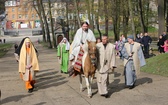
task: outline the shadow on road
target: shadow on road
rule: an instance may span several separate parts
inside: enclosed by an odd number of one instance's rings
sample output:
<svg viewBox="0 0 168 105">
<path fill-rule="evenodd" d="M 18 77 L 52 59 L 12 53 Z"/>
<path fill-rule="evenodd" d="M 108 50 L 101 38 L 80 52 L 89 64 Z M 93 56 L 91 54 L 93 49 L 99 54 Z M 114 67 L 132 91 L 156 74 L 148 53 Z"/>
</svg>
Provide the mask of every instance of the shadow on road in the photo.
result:
<svg viewBox="0 0 168 105">
<path fill-rule="evenodd" d="M 109 91 L 108 89 L 109 93 L 110 97 L 113 93 L 118 92 L 124 89 L 125 89 L 125 83 L 120 83 L 120 79 L 116 79 L 111 83 L 109 85 Z M 150 78 L 146 77 L 142 78 L 136 80 L 136 85 L 135 83 L 136 86 L 141 85 L 147 83 L 151 83 L 154 81 Z M 135 88 L 136 88 L 136 87 L 135 86 Z"/>
<path fill-rule="evenodd" d="M 41 102 L 39 103 L 33 105 L 46 105 L 46 102 Z"/>
<path fill-rule="evenodd" d="M 3 104 L 14 101 L 14 102 L 18 102 L 19 101 L 23 98 L 28 97 L 34 94 L 29 94 L 27 95 L 17 95 L 8 97 L 4 99 L 2 99 L 1 104 Z"/>
<path fill-rule="evenodd" d="M 54 70 L 56 69 L 45 69 L 47 70 L 43 70 L 39 71 L 39 72 L 36 77 L 38 78 L 36 78 L 37 84 L 36 82 L 35 87 L 38 87 L 38 89 L 45 89 L 50 87 L 57 86 L 61 85 L 67 82 L 67 80 L 63 80 L 66 78 L 61 76 L 63 75 L 56 74 L 59 72 Z"/>
</svg>

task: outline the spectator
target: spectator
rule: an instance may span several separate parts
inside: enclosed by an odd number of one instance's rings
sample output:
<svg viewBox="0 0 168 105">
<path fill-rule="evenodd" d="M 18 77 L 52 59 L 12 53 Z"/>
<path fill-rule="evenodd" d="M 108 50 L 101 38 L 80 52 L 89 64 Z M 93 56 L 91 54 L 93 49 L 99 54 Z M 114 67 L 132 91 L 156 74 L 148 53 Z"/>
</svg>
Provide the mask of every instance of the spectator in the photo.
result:
<svg viewBox="0 0 168 105">
<path fill-rule="evenodd" d="M 6 39 L 3 39 L 3 43 L 6 43 Z"/>
<path fill-rule="evenodd" d="M 135 40 L 135 42 L 137 42 L 141 44 L 142 42 L 142 40 L 139 34 L 137 34 L 137 36 Z"/>
<path fill-rule="evenodd" d="M 164 48 L 162 47 L 164 44 L 164 40 L 162 35 L 160 35 L 159 38 L 157 45 L 158 46 L 158 50 L 160 53 L 164 53 Z"/>
<path fill-rule="evenodd" d="M 166 41 L 168 39 L 168 35 L 165 33 L 167 32 L 163 32 L 162 37 L 163 37 L 163 41 Z"/>
<path fill-rule="evenodd" d="M 162 47 L 164 48 L 164 52 L 167 53 L 168 53 L 168 40 L 166 40 L 165 42 L 164 40 L 164 45 Z"/>
<path fill-rule="evenodd" d="M 150 36 L 149 37 L 147 32 L 146 32 L 143 37 L 142 40 L 142 44 L 144 48 L 144 54 L 145 58 L 149 58 L 149 47 L 152 42 L 152 40 Z"/>
</svg>

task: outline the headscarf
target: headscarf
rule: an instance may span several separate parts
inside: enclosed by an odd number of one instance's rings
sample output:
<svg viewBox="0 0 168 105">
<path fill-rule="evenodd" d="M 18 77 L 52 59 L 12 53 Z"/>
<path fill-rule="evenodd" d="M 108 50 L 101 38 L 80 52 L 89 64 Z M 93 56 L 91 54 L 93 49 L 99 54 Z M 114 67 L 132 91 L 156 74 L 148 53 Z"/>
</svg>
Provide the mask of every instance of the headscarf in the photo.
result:
<svg viewBox="0 0 168 105">
<path fill-rule="evenodd" d="M 70 50 L 70 44 L 67 39 L 67 38 L 64 37 L 60 43 L 59 44 L 65 43 L 64 42 L 65 39 L 66 41 L 66 50 Z"/>
<path fill-rule="evenodd" d="M 25 38 L 23 38 L 18 47 L 15 51 L 14 53 L 16 53 L 19 57 L 20 55 L 20 51 L 24 41 L 26 38 L 28 38 L 30 37 L 25 37 Z M 38 53 L 37 49 L 35 48 L 36 53 Z M 32 44 L 34 47 L 33 43 Z"/>
<path fill-rule="evenodd" d="M 30 38 L 27 37 L 23 39 L 21 43 L 23 45 L 20 45 L 20 49 L 19 56 L 20 57 L 19 60 L 19 72 L 25 73 L 26 69 L 26 60 L 27 56 L 26 49 L 26 42 L 29 42 L 30 44 L 30 52 L 29 56 L 30 54 L 32 68 L 31 69 L 35 71 L 38 71 L 39 69 L 38 59 L 37 58 L 36 51 L 30 39 Z"/>
</svg>

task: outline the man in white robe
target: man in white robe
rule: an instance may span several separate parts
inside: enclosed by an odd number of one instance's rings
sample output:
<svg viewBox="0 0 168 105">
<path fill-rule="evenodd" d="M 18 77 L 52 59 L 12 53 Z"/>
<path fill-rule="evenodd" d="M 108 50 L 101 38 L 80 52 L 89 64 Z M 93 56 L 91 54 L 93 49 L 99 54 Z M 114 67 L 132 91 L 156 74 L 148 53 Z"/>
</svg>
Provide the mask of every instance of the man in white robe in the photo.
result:
<svg viewBox="0 0 168 105">
<path fill-rule="evenodd" d="M 129 86 L 129 89 L 133 89 L 134 88 L 137 77 L 138 74 L 139 76 L 140 72 L 140 67 L 145 65 L 146 64 L 143 53 L 141 47 L 140 43 L 134 42 L 134 37 L 131 35 L 126 38 L 128 38 L 128 42 L 126 43 L 125 44 L 121 52 L 124 59 L 124 70 L 125 80 L 125 84 L 128 88 Z"/>
<path fill-rule="evenodd" d="M 97 79 L 98 91 L 101 96 L 105 96 L 107 98 L 109 97 L 107 89 L 108 81 L 109 70 L 115 71 L 114 70 L 114 69 L 116 66 L 116 62 L 115 49 L 114 45 L 108 42 L 108 37 L 106 36 L 102 36 L 102 42 L 97 44 L 98 54 L 98 64 L 97 71 L 98 69 L 97 75 Z"/>
<path fill-rule="evenodd" d="M 88 29 L 89 25 L 87 22 L 83 22 L 82 25 L 83 26 L 79 29 L 78 29 L 76 33 L 73 41 L 71 47 L 72 51 L 70 53 L 70 60 L 74 60 L 72 59 L 77 58 L 77 56 L 80 50 L 80 47 L 82 47 L 82 45 L 86 43 L 87 39 L 88 41 L 92 41 L 96 42 L 96 39 L 92 31 L 91 29 L 90 31 L 89 27 Z"/>
<path fill-rule="evenodd" d="M 80 50 L 87 41 L 91 41 L 96 42 L 96 39 L 92 31 L 91 29 L 90 31 L 89 27 L 88 29 L 89 25 L 87 22 L 83 22 L 82 25 L 83 26 L 79 29 L 78 29 L 76 33 L 73 41 L 71 45 L 70 52 L 69 60 L 72 62 L 70 62 L 71 64 L 69 65 L 74 65 L 77 60 L 77 57 L 80 51 Z M 70 77 L 73 73 L 73 68 L 74 67 L 70 66 L 69 71 L 69 75 Z"/>
</svg>

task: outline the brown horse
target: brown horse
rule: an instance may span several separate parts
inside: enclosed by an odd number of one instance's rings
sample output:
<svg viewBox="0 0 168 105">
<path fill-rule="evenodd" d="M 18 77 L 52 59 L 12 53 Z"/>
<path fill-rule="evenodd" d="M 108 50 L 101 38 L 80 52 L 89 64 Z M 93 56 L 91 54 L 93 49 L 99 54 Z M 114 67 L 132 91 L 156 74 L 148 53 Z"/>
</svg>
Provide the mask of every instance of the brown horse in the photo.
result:
<svg viewBox="0 0 168 105">
<path fill-rule="evenodd" d="M 87 43 L 83 45 L 84 55 L 83 53 L 82 63 L 82 67 L 84 75 L 86 82 L 87 89 L 88 93 L 88 97 L 90 98 L 92 97 L 91 84 L 95 74 L 97 61 L 96 52 L 96 42 L 91 42 L 87 41 Z M 82 82 L 82 78 L 81 74 L 79 74 L 80 82 L 80 91 L 83 91 Z"/>
</svg>

